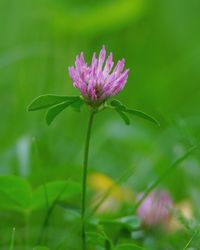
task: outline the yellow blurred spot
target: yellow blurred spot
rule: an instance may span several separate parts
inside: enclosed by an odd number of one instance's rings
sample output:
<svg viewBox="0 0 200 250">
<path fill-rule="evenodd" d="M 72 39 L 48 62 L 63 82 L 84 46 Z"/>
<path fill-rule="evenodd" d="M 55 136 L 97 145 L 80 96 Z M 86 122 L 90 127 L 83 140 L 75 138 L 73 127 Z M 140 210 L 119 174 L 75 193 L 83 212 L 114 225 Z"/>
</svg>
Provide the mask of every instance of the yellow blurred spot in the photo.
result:
<svg viewBox="0 0 200 250">
<path fill-rule="evenodd" d="M 191 202 L 188 200 L 184 200 L 180 202 L 176 205 L 176 207 L 182 214 L 185 218 L 189 220 L 190 219 L 192 219 L 193 215 Z"/>
<path fill-rule="evenodd" d="M 120 201 L 123 199 L 123 193 L 120 187 L 117 186 L 113 180 L 109 177 L 100 173 L 94 173 L 90 175 L 88 179 L 88 183 L 89 185 L 94 191 L 104 193 L 108 192 L 109 189 L 110 191 L 110 196 L 111 196 L 116 199 Z"/>
<path fill-rule="evenodd" d="M 94 192 L 95 193 L 92 199 L 92 203 L 98 203 L 104 196 L 105 198 L 100 206 L 98 210 L 98 212 L 102 212 L 117 211 L 121 206 L 123 204 L 127 202 L 133 203 L 134 201 L 134 196 L 132 191 L 126 188 L 123 188 L 116 184 L 116 182 L 109 177 L 103 174 L 99 173 L 94 173 L 89 175 L 88 180 L 88 184 L 90 187 Z"/>
<path fill-rule="evenodd" d="M 175 209 L 179 212 L 180 212 L 183 217 L 188 220 L 191 220 L 193 216 L 193 211 L 191 202 L 188 200 L 183 200 L 175 205 Z M 184 229 L 184 227 L 180 221 L 177 218 L 173 217 L 170 222 L 169 227 L 169 231 L 172 232 Z"/>
</svg>

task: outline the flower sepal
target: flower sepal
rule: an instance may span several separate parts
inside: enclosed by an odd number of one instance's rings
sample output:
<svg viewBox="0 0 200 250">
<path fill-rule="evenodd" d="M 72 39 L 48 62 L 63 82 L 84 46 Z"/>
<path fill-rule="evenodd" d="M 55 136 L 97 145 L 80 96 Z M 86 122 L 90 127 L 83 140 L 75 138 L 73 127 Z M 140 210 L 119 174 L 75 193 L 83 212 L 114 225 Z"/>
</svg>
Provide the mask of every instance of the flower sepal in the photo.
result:
<svg viewBox="0 0 200 250">
<path fill-rule="evenodd" d="M 107 108 L 107 104 L 108 103 L 104 102 L 97 106 L 88 104 L 89 103 L 85 102 L 87 106 L 88 106 L 90 111 L 94 113 L 98 113 L 102 111 Z"/>
</svg>

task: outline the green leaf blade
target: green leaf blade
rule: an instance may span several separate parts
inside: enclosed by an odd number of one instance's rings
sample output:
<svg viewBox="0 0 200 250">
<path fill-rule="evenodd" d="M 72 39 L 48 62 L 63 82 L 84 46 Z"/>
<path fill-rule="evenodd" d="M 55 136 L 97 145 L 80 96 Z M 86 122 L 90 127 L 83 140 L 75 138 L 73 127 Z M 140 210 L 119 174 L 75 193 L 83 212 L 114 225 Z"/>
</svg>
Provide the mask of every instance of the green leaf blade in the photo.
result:
<svg viewBox="0 0 200 250">
<path fill-rule="evenodd" d="M 59 114 L 66 108 L 70 106 L 78 101 L 78 98 L 74 99 L 73 100 L 58 104 L 49 109 L 46 115 L 46 121 L 49 126 L 58 115 Z"/>
<path fill-rule="evenodd" d="M 145 119 L 157 125 L 158 126 L 160 126 L 159 122 L 156 119 L 142 111 L 134 109 L 129 109 L 119 101 L 117 100 L 112 100 L 110 104 L 112 105 L 110 106 L 119 112 L 121 112 L 129 114 L 140 117 L 141 118 Z M 127 118 L 123 119 L 125 120 L 126 119 L 127 121 Z M 128 122 L 126 121 L 125 121 L 126 123 Z"/>
<path fill-rule="evenodd" d="M 130 125 L 130 121 L 128 117 L 125 113 L 120 110 L 116 109 L 117 113 L 118 113 L 125 123 L 126 125 Z"/>
<path fill-rule="evenodd" d="M 112 100 L 111 102 L 111 106 L 112 106 L 121 110 L 121 111 L 125 111 L 126 109 L 126 108 L 120 101 L 116 100 Z"/>
<path fill-rule="evenodd" d="M 138 229 L 141 225 L 141 222 L 138 217 L 134 216 L 125 216 L 127 217 L 123 217 L 114 219 L 104 219 L 100 221 L 101 223 L 107 225 L 105 224 L 110 224 L 117 225 L 121 227 L 123 227 L 131 231 L 132 230 Z"/>
<path fill-rule="evenodd" d="M 47 95 L 42 95 L 33 100 L 31 104 L 28 107 L 28 111 L 35 111 L 48 108 L 55 105 L 68 101 L 71 101 L 77 98 L 77 96 L 62 96 L 51 94 L 45 94 Z"/>
<path fill-rule="evenodd" d="M 160 124 L 156 119 L 151 116 L 147 114 L 142 111 L 134 109 L 126 109 L 124 112 L 128 113 L 132 115 L 137 116 L 141 118 L 145 119 L 153 123 L 158 126 L 160 126 Z"/>
<path fill-rule="evenodd" d="M 73 109 L 74 111 L 79 112 L 80 112 L 83 105 L 85 103 L 83 99 L 80 97 L 78 100 L 70 105 Z"/>
</svg>

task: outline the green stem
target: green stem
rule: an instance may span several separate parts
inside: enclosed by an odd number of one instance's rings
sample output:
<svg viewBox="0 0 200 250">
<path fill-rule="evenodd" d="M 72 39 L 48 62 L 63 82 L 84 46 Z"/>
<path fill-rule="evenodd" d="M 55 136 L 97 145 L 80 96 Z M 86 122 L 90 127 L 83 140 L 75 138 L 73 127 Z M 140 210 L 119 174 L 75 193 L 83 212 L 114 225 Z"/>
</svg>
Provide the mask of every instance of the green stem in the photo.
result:
<svg viewBox="0 0 200 250">
<path fill-rule="evenodd" d="M 88 124 L 86 139 L 85 144 L 84 155 L 83 168 L 82 185 L 82 203 L 81 210 L 82 228 L 82 250 L 86 250 L 86 242 L 85 225 L 85 211 L 86 191 L 87 173 L 88 162 L 89 148 L 91 133 L 92 125 L 94 116 L 94 112 L 91 111 Z"/>
</svg>

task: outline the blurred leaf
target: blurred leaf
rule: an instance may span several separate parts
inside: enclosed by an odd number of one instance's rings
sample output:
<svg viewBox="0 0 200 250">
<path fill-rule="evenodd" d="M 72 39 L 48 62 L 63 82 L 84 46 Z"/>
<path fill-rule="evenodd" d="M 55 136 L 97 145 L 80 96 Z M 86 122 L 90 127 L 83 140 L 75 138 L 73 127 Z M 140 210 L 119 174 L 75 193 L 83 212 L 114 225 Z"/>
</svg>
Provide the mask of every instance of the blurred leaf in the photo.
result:
<svg viewBox="0 0 200 250">
<path fill-rule="evenodd" d="M 49 248 L 45 246 L 37 246 L 32 249 L 34 250 L 49 250 Z"/>
<path fill-rule="evenodd" d="M 119 113 L 119 111 L 128 113 L 129 114 L 134 115 L 147 120 L 154 123 L 155 124 L 159 126 L 160 126 L 159 122 L 151 116 L 141 111 L 133 109 L 129 109 L 119 101 L 118 100 L 114 100 L 112 101 L 111 102 L 111 106 L 114 107 Z M 127 125 L 127 120 L 126 123 Z"/>
<path fill-rule="evenodd" d="M 107 238 L 103 237 L 105 236 L 97 232 L 92 231 L 92 232 L 90 231 L 88 232 L 86 232 L 87 240 L 89 244 L 96 245 L 104 246 L 104 243 L 106 239 Z"/>
<path fill-rule="evenodd" d="M 65 209 L 65 217 L 66 221 L 74 221 L 72 222 L 76 221 L 80 221 L 81 223 L 81 218 L 80 209 L 72 208 L 68 208 L 64 207 Z"/>
<path fill-rule="evenodd" d="M 58 201 L 66 201 L 70 198 L 81 193 L 81 189 L 80 184 L 72 181 L 53 181 L 55 182 L 51 182 L 39 187 L 39 188 L 35 190 L 33 194 L 32 207 L 34 209 L 36 209 L 47 205 L 47 203 L 48 201 L 48 204 L 52 204 L 55 200 Z"/>
<path fill-rule="evenodd" d="M 113 249 L 112 244 L 110 240 L 106 239 L 104 244 L 105 248 L 105 250 L 112 250 Z"/>
<path fill-rule="evenodd" d="M 136 250 L 140 249 L 141 250 L 145 250 L 145 248 L 138 246 L 134 244 L 126 243 L 122 244 L 121 244 L 114 248 L 114 250 Z"/>
<path fill-rule="evenodd" d="M 49 20 L 54 23 L 52 24 L 56 29 L 61 30 L 72 33 L 77 34 L 88 32 L 97 32 L 101 31 L 110 30 L 110 28 L 115 27 L 118 29 L 133 20 L 137 20 L 143 13 L 145 9 L 146 5 L 145 0 L 125 0 L 121 1 L 117 0 L 115 1 L 97 1 L 97 4 L 92 5 L 84 3 L 84 7 L 82 8 L 79 6 L 70 7 L 66 8 L 62 6 L 58 9 L 53 8 L 52 15 L 54 17 Z M 73 20 L 73 25 L 71 25 L 71 20 Z"/>
<path fill-rule="evenodd" d="M 47 108 L 58 104 L 61 103 L 68 101 L 76 100 L 76 99 L 80 97 L 74 96 L 60 96 L 52 94 L 45 94 L 47 95 L 42 95 L 38 97 L 34 100 L 33 101 L 28 107 L 28 111 L 34 111 Z"/>
<path fill-rule="evenodd" d="M 78 97 L 77 99 L 76 99 L 69 101 L 59 104 L 58 104 L 50 109 L 48 111 L 46 117 L 46 121 L 48 125 L 50 125 L 54 119 L 55 119 L 57 115 L 63 111 L 63 110 L 69 106 L 70 106 L 75 103 L 79 101 Z"/>
<path fill-rule="evenodd" d="M 25 212 L 30 209 L 32 191 L 30 186 L 26 180 L 22 178 L 15 176 L 0 176 L 0 210 L 9 210 L 16 211 Z"/>
<path fill-rule="evenodd" d="M 102 218 L 101 223 L 106 224 L 113 224 L 118 225 L 125 228 L 129 230 L 134 230 L 140 227 L 141 223 L 138 217 L 134 216 L 126 216 L 128 217 L 123 217 L 115 219 L 103 219 Z"/>
<path fill-rule="evenodd" d="M 47 187 L 46 185 L 42 186 L 44 187 L 44 196 L 46 204 L 47 210 L 47 212 L 44 218 L 44 220 L 41 229 L 41 233 L 39 234 L 38 243 L 39 244 L 41 244 L 43 242 L 44 236 L 46 232 L 46 228 L 48 227 L 49 221 L 49 220 L 54 209 L 58 202 L 63 200 L 61 198 L 64 193 L 65 192 L 67 188 L 69 188 L 68 182 L 66 182 L 64 186 L 59 190 L 58 191 L 54 199 L 49 202 L 48 192 Z M 78 215 L 80 215 L 79 213 Z M 80 219 L 80 216 L 79 217 Z"/>
<path fill-rule="evenodd" d="M 88 231 L 90 232 L 86 232 L 87 238 L 88 243 L 91 245 L 96 246 L 94 247 L 99 246 L 104 247 L 105 250 L 109 250 L 112 249 L 112 243 L 105 233 L 103 231 L 101 232 Z"/>
</svg>

